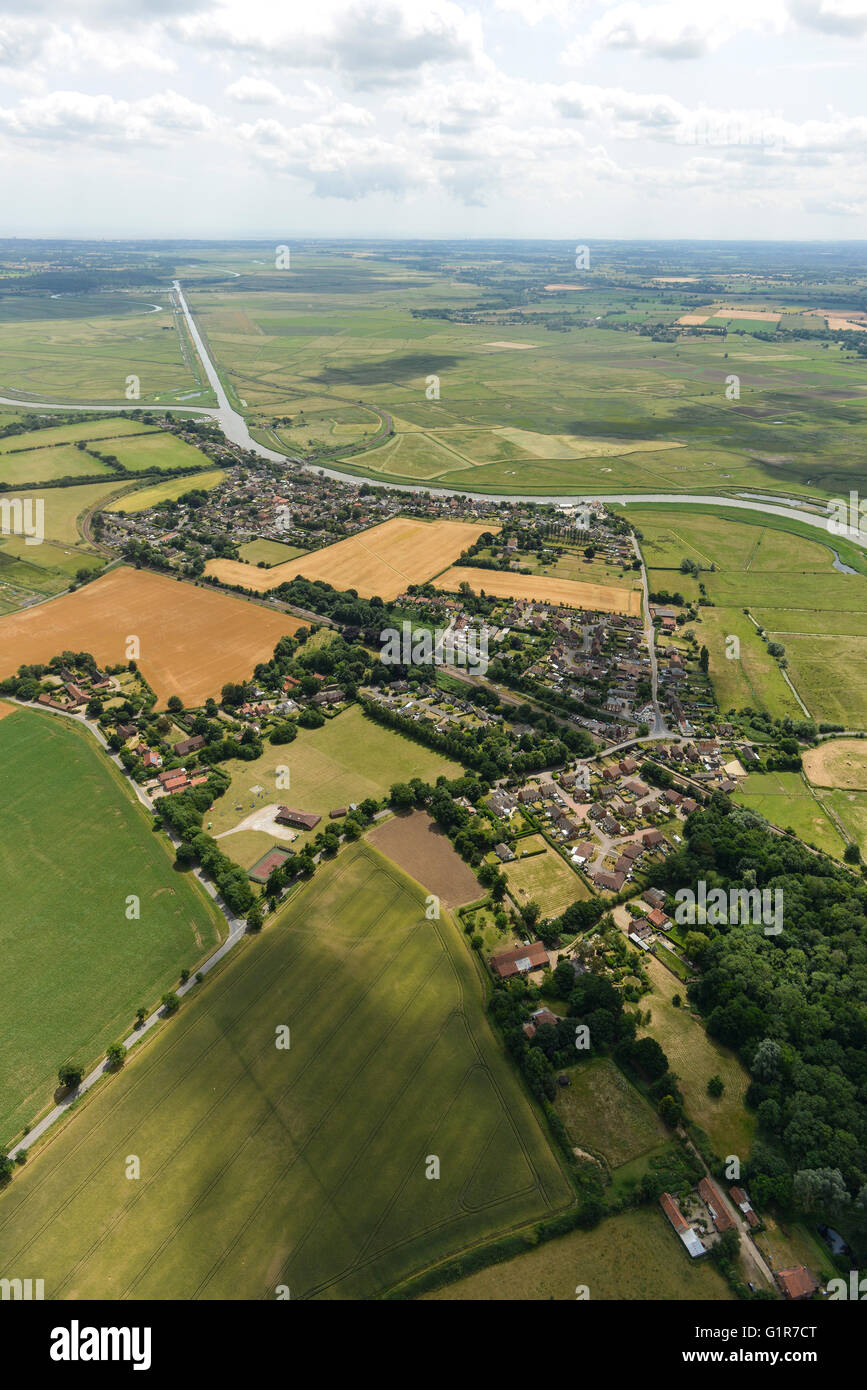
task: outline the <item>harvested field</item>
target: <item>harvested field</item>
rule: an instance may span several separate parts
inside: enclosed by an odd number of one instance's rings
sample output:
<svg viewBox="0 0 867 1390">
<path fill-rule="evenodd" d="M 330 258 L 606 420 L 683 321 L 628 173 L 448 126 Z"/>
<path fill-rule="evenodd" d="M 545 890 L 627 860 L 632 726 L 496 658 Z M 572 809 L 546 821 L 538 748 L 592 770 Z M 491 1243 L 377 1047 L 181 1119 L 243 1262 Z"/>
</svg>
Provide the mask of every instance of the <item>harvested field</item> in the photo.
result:
<svg viewBox="0 0 867 1390">
<path fill-rule="evenodd" d="M 867 790 L 867 741 L 852 739 L 833 739 L 807 751 L 803 756 L 803 767 L 809 781 L 815 786 L 853 790 Z"/>
<path fill-rule="evenodd" d="M 455 851 L 447 837 L 423 810 L 414 810 L 397 816 L 371 831 L 367 837 L 371 844 L 432 893 L 436 894 L 445 906 L 451 908 L 473 901 L 481 896 L 482 890 L 473 872 Z"/>
<path fill-rule="evenodd" d="M 457 592 L 461 583 L 466 582 L 476 594 L 483 590 L 488 595 L 538 601 L 579 609 L 620 613 L 630 616 L 639 616 L 641 612 L 641 592 L 636 590 L 584 582 L 455 566 L 434 580 L 435 587 L 450 592 Z"/>
<path fill-rule="evenodd" d="M 15 712 L 16 706 L 0 700 L 0 720 L 10 715 Z"/>
<path fill-rule="evenodd" d="M 684 314 L 676 321 L 678 325 L 687 326 L 699 326 L 704 324 L 710 315 L 696 314 Z"/>
<path fill-rule="evenodd" d="M 487 342 L 486 346 L 498 348 L 513 349 L 523 350 L 532 349 L 538 345 L 534 344 L 506 341 Z"/>
<path fill-rule="evenodd" d="M 297 576 L 325 581 L 338 590 L 355 589 L 362 598 L 378 596 L 386 600 L 395 599 L 409 584 L 424 582 L 440 571 L 486 531 L 498 532 L 499 526 L 445 520 L 432 522 L 398 517 L 311 554 L 265 570 L 228 560 L 212 560 L 206 567 L 206 573 L 229 585 L 239 584 L 260 592 L 268 591 Z"/>
<path fill-rule="evenodd" d="M 175 693 L 188 705 L 202 704 L 207 696 L 219 696 L 223 683 L 249 678 L 256 664 L 269 659 L 279 638 L 302 627 L 301 621 L 228 596 L 149 572 L 121 566 L 73 593 L 0 619 L 0 676 L 12 675 L 20 665 L 44 662 L 65 650 L 90 651 L 102 667 L 128 661 L 128 637 L 138 638 L 141 670 L 155 691 L 161 706 Z"/>
<path fill-rule="evenodd" d="M 556 851 L 548 847 L 541 836 L 532 838 L 540 840 L 544 849 L 543 853 L 530 855 L 505 865 L 509 895 L 519 908 L 531 901 L 537 902 L 544 917 L 557 917 L 573 902 L 590 898 L 590 892 L 584 883 Z M 520 841 L 523 847 L 527 841 Z"/>
</svg>

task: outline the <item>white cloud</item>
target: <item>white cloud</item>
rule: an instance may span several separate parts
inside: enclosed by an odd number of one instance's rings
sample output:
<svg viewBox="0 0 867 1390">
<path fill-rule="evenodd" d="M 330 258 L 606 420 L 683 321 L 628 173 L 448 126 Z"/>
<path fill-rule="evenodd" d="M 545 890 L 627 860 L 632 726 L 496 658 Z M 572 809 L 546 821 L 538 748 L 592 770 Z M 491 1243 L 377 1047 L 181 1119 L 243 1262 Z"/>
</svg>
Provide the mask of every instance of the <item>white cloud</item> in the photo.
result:
<svg viewBox="0 0 867 1390">
<path fill-rule="evenodd" d="M 174 136 L 202 134 L 214 128 L 217 120 L 208 109 L 170 90 L 135 102 L 118 99 L 106 94 L 94 95 L 77 91 L 58 91 L 49 95 L 25 99 L 16 108 L 0 108 L 0 132 L 14 138 L 35 141 L 117 144 L 159 144 Z"/>
</svg>

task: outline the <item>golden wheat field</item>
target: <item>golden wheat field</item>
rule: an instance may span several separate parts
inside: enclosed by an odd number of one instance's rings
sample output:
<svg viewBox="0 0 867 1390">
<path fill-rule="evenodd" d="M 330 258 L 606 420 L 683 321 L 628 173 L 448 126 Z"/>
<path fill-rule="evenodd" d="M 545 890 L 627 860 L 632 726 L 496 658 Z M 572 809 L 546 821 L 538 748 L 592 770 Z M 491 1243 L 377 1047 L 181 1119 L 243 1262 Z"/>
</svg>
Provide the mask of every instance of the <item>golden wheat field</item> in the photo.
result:
<svg viewBox="0 0 867 1390">
<path fill-rule="evenodd" d="M 396 517 L 323 549 L 266 570 L 231 560 L 211 560 L 206 567 L 206 574 L 228 585 L 240 585 L 264 593 L 295 577 L 325 581 L 339 591 L 354 589 L 361 597 L 393 600 L 410 585 L 424 582 L 444 569 L 484 532 L 497 533 L 500 528 L 496 525 L 445 520 L 426 521 L 413 518 Z"/>
<path fill-rule="evenodd" d="M 280 637 L 303 626 L 300 620 L 233 597 L 146 571 L 121 566 L 78 590 L 32 608 L 0 618 L 0 677 L 12 675 L 20 665 L 43 663 L 66 650 L 90 652 L 102 667 L 128 661 L 132 638 L 137 639 L 140 668 L 157 695 L 159 706 L 175 693 L 188 705 L 199 705 L 209 696 L 219 697 L 223 683 L 250 678 L 255 665 L 268 659 Z"/>
<path fill-rule="evenodd" d="M 503 571 L 482 570 L 477 568 L 454 566 L 434 580 L 435 588 L 457 593 L 460 584 L 467 582 L 475 594 L 484 591 L 487 595 L 535 601 L 591 611 L 603 611 L 639 617 L 641 610 L 641 594 L 639 590 L 582 581 L 575 581 L 537 575 L 527 575 Z"/>
</svg>

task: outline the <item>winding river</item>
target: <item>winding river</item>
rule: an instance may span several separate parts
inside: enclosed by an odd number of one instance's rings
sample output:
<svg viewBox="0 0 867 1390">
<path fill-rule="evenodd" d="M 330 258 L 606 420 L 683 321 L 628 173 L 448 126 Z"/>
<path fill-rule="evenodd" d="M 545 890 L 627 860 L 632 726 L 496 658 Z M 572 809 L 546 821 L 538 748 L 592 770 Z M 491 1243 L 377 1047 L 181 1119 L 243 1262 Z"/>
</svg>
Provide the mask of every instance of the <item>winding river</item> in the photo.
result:
<svg viewBox="0 0 867 1390">
<path fill-rule="evenodd" d="M 162 411 L 178 410 L 214 419 L 231 442 L 260 456 L 279 463 L 294 462 L 335 480 L 357 485 L 365 481 L 386 489 L 417 494 L 428 493 L 439 496 L 465 497 L 479 501 L 570 505 L 593 501 L 624 506 L 652 503 L 699 505 L 753 511 L 803 523 L 839 538 L 845 538 L 867 551 L 867 535 L 857 528 L 829 532 L 829 519 L 807 510 L 805 504 L 794 499 L 775 501 L 765 494 L 746 494 L 735 497 L 713 494 L 659 493 L 587 493 L 571 495 L 506 494 L 478 493 L 429 485 L 407 485 L 343 472 L 277 452 L 253 439 L 244 417 L 231 405 L 211 356 L 203 340 L 179 282 L 174 280 L 173 289 L 204 368 L 207 379 L 217 398 L 217 407 L 210 407 L 160 403 L 156 406 L 128 405 L 81 405 L 70 402 L 60 404 L 0 397 L 0 405 L 46 410 L 107 411 L 157 408 Z M 835 551 L 835 569 L 852 572 L 839 558 Z"/>
</svg>

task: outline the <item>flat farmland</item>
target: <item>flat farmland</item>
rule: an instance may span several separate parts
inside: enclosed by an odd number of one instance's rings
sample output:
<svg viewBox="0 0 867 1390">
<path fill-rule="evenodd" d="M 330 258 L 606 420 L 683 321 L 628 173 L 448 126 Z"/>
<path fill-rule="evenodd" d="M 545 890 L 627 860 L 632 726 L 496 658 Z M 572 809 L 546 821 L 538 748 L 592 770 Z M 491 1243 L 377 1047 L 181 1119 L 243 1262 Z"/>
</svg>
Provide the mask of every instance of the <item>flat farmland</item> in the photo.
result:
<svg viewBox="0 0 867 1390">
<path fill-rule="evenodd" d="M 66 649 L 91 652 L 101 667 L 127 661 L 127 637 L 138 637 L 141 667 L 162 705 L 175 693 L 187 704 L 202 704 L 208 695 L 219 696 L 223 683 L 250 678 L 255 665 L 269 658 L 279 638 L 302 627 L 300 620 L 212 591 L 149 572 L 120 566 L 75 592 L 29 610 L 0 618 L 1 675 L 13 674 L 21 664 L 42 663 Z"/>
<path fill-rule="evenodd" d="M 98 446 L 99 451 L 115 456 L 124 468 L 132 472 L 144 472 L 155 469 L 194 468 L 208 469 L 211 461 L 201 450 L 168 432 L 159 431 L 149 434 L 111 440 Z M 189 480 L 189 487 L 197 486 L 195 480 Z"/>
<path fill-rule="evenodd" d="M 735 1297 L 709 1261 L 692 1261 L 658 1207 L 650 1206 L 605 1220 L 591 1232 L 576 1231 L 506 1261 L 470 1275 L 432 1293 L 422 1295 L 422 1300 L 511 1301 L 575 1301 L 577 1286 L 587 1286 L 592 1301 L 636 1301 L 729 1300 Z"/>
<path fill-rule="evenodd" d="M 544 847 L 543 853 L 525 856 L 503 866 L 508 882 L 509 894 L 519 909 L 531 901 L 537 902 L 544 917 L 557 917 L 574 901 L 588 899 L 591 895 L 586 885 L 557 852 L 546 845 L 542 837 L 535 837 Z M 523 850 L 529 842 L 522 840 L 519 844 Z"/>
<path fill-rule="evenodd" d="M 0 1038 L 0 1139 L 5 1146 L 51 1099 L 61 1061 L 94 1062 L 108 1044 L 129 1033 L 137 1006 L 152 1003 L 176 983 L 182 967 L 193 969 L 225 933 L 223 921 L 191 875 L 176 871 L 167 842 L 152 832 L 151 820 L 89 734 L 61 717 L 5 705 L 6 716 L 0 720 L 0 816 L 5 830 L 0 841 L 0 871 L 4 901 L 0 933 L 4 965 L 0 987 L 0 1010 L 4 1023 Z M 126 901 L 130 893 L 140 897 L 140 920 L 126 920 Z"/>
<path fill-rule="evenodd" d="M 17 492 L 11 491 L 2 495 L 4 500 L 30 499 L 35 503 L 42 502 L 45 533 L 46 539 L 65 545 L 79 545 L 84 543 L 80 528 L 80 517 L 124 486 L 123 481 L 113 477 L 105 482 L 75 486 L 35 489 Z"/>
<path fill-rule="evenodd" d="M 399 815 L 368 832 L 368 841 L 429 891 L 437 895 L 446 907 L 456 907 L 477 900 L 483 892 L 473 871 L 457 853 L 446 835 L 423 810 L 416 809 Z"/>
<path fill-rule="evenodd" d="M 0 297 L 0 387 L 4 393 L 20 394 L 36 401 L 123 404 L 129 374 L 139 378 L 142 405 L 158 400 L 166 401 L 198 390 L 202 385 L 185 361 L 167 290 L 150 290 L 145 294 L 93 293 L 50 299 L 48 295 L 23 302 L 19 296 Z M 205 382 L 205 393 L 196 397 L 196 404 L 211 404 L 214 399 Z"/>
<path fill-rule="evenodd" d="M 161 429 L 131 418 L 117 417 L 102 419 L 98 417 L 91 420 L 46 427 L 0 438 L 0 455 L 17 452 L 23 449 L 39 449 L 80 442 L 95 443 L 110 439 L 134 435 L 159 434 Z"/>
<path fill-rule="evenodd" d="M 426 921 L 422 892 L 366 844 L 347 848 L 300 891 L 263 935 L 247 942 L 162 1031 L 77 1113 L 0 1196 L 0 1239 L 9 1265 L 39 1268 L 51 1299 L 273 1299 L 282 1284 L 293 1298 L 368 1298 L 453 1252 L 568 1206 L 570 1188 L 509 1065 L 487 1027 L 472 961 L 450 918 Z M 131 1152 L 141 1160 L 141 1181 L 127 1181 L 124 1161 Z M 440 1180 L 425 1178 L 426 1155 L 440 1158 Z M 275 1028 L 290 1028 L 291 1048 L 275 1047 Z"/>
<path fill-rule="evenodd" d="M 867 724 L 867 678 L 864 674 L 867 636 L 867 555 L 830 536 L 808 535 L 808 526 L 779 518 L 687 507 L 643 506 L 625 512 L 640 532 L 651 592 L 679 592 L 693 602 L 699 598 L 698 581 L 704 585 L 710 606 L 702 607 L 693 631 L 710 654 L 710 672 L 721 711 L 751 707 L 777 718 L 804 718 L 804 712 L 758 630 L 785 648 L 788 676 L 812 718 L 858 726 Z M 842 546 L 846 563 L 862 572 L 847 574 L 834 567 L 834 550 Z M 697 562 L 703 569 L 697 579 L 679 570 L 682 559 Z"/>
<path fill-rule="evenodd" d="M 42 483 L 65 477 L 82 477 L 103 474 L 112 477 L 112 472 L 107 465 L 94 458 L 90 454 L 71 445 L 63 445 L 54 447 L 36 448 L 20 452 L 8 452 L 0 456 L 0 471 L 3 481 L 13 488 L 24 487 L 31 483 Z"/>
<path fill-rule="evenodd" d="M 531 600 L 584 610 L 601 611 L 637 616 L 641 614 L 641 594 L 639 590 L 538 575 L 526 575 L 468 567 L 456 566 L 449 569 L 434 580 L 435 587 L 448 592 L 458 592 L 461 583 L 468 583 L 474 592 L 500 597 Z"/>
<path fill-rule="evenodd" d="M 264 539 L 258 539 L 247 543 L 239 548 L 239 553 L 245 561 L 258 565 L 263 562 L 269 568 L 294 559 L 306 553 L 300 548 L 276 541 Z"/>
<path fill-rule="evenodd" d="M 399 517 L 387 521 L 323 549 L 264 571 L 229 560 L 211 560 L 206 566 L 206 573 L 229 585 L 238 584 L 264 593 L 299 575 L 312 580 L 323 580 L 339 590 L 355 589 L 362 598 L 378 596 L 386 600 L 394 599 L 411 584 L 424 582 L 445 568 L 486 530 L 497 532 L 499 526 L 443 520 L 431 522 Z"/>
</svg>

